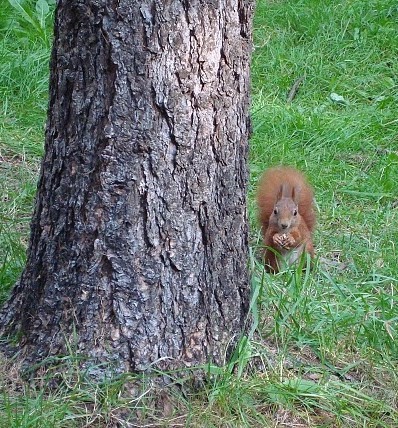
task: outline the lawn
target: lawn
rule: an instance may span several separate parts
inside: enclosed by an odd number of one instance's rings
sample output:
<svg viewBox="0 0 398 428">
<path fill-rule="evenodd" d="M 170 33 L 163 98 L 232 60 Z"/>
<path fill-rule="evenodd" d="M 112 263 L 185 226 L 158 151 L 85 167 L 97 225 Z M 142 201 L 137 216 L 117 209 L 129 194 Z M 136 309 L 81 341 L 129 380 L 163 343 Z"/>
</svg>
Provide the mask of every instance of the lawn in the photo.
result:
<svg viewBox="0 0 398 428">
<path fill-rule="evenodd" d="M 94 384 L 78 368 L 78 363 L 73 355 L 62 362 L 66 368 L 61 375 L 56 370 L 39 372 L 40 379 L 33 385 L 22 380 L 13 362 L 3 359 L 0 371 L 0 427 L 116 427 L 131 410 L 150 426 L 178 427 L 398 427 L 398 110 L 398 6 L 396 0 L 344 0 L 340 2 L 308 0 L 258 0 L 254 25 L 254 48 L 252 66 L 252 107 L 253 133 L 250 144 L 250 172 L 249 205 L 253 327 L 247 340 L 243 340 L 229 365 L 223 368 L 209 368 L 209 380 L 197 394 L 171 388 L 160 414 L 153 409 L 159 405 L 147 379 L 142 379 L 140 395 L 127 394 L 138 379 L 129 375 Z M 40 159 L 42 155 L 47 104 L 48 72 L 53 1 L 8 1 L 0 10 L 0 241 L 0 301 L 4 301 L 23 268 Z M 256 217 L 255 194 L 258 178 L 264 169 L 274 164 L 290 164 L 304 171 L 315 190 L 318 221 L 315 237 L 317 260 L 312 272 L 282 272 L 274 277 L 264 273 L 259 256 L 261 242 Z M 51 381 L 56 376 L 62 376 L 61 386 L 54 387 Z"/>
</svg>

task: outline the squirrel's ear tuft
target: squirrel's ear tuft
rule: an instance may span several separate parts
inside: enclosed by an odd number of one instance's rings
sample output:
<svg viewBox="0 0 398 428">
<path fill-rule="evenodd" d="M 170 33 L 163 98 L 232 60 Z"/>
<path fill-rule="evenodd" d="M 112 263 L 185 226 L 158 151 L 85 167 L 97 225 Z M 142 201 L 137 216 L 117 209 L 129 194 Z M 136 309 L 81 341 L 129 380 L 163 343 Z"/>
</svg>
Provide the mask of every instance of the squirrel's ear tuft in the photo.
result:
<svg viewBox="0 0 398 428">
<path fill-rule="evenodd" d="M 301 191 L 301 187 L 299 186 L 294 186 L 292 190 L 292 198 L 293 200 L 296 204 L 297 206 L 299 203 L 300 195 Z"/>
<path fill-rule="evenodd" d="M 284 183 L 281 187 L 281 197 L 288 198 L 293 198 L 294 189 L 290 184 Z"/>
<path fill-rule="evenodd" d="M 278 191 L 276 202 L 280 200 L 284 195 L 285 188 L 284 190 L 285 185 L 282 184 L 280 187 L 279 192 Z"/>
</svg>

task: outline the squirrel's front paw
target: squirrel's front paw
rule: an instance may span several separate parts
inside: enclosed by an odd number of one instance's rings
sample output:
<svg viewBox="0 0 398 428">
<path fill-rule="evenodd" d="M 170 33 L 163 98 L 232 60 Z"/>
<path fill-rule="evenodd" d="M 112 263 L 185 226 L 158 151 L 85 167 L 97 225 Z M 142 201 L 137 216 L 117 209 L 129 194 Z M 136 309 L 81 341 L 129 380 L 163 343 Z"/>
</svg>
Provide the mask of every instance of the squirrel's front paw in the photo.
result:
<svg viewBox="0 0 398 428">
<path fill-rule="evenodd" d="M 284 243 L 284 248 L 289 249 L 290 249 L 296 246 L 296 242 L 294 238 L 289 234 L 287 234 Z"/>
<path fill-rule="evenodd" d="M 279 234 L 277 233 L 273 235 L 273 242 L 278 246 L 282 248 L 286 247 L 285 246 L 285 244 L 287 237 L 287 235 L 285 234 Z"/>
<path fill-rule="evenodd" d="M 286 249 L 290 249 L 295 246 L 295 241 L 293 237 L 289 234 L 274 234 L 273 239 L 274 243 L 282 248 Z"/>
</svg>

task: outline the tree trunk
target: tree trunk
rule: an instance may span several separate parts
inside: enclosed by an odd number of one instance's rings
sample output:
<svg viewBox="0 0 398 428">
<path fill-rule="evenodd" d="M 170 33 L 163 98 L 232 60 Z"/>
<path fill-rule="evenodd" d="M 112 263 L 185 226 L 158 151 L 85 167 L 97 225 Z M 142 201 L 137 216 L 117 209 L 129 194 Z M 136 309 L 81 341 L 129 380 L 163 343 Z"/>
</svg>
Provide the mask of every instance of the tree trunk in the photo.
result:
<svg viewBox="0 0 398 428">
<path fill-rule="evenodd" d="M 243 329 L 248 310 L 247 233 L 246 207 L 249 69 L 251 46 L 251 0 L 237 0 L 89 0 L 60 0 L 56 11 L 55 36 L 51 65 L 50 97 L 45 150 L 31 231 L 27 265 L 0 317 L 2 335 L 19 338 L 22 356 L 30 363 L 67 352 L 67 346 L 95 361 L 114 363 L 119 371 L 145 370 L 151 367 L 167 369 L 197 365 L 210 361 L 220 365 Z"/>
</svg>

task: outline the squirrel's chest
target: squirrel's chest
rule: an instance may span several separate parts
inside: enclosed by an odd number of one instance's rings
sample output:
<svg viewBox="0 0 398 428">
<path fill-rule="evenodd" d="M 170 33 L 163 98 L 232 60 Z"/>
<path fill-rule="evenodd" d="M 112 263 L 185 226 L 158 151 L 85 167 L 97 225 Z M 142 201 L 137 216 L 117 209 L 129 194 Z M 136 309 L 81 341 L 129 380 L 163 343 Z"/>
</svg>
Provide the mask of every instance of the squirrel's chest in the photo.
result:
<svg viewBox="0 0 398 428">
<path fill-rule="evenodd" d="M 282 249 L 282 251 L 280 251 L 280 260 L 279 260 L 281 268 L 290 266 L 297 262 L 298 259 L 300 258 L 304 251 L 304 244 L 302 244 L 297 247 L 290 249 Z"/>
</svg>

